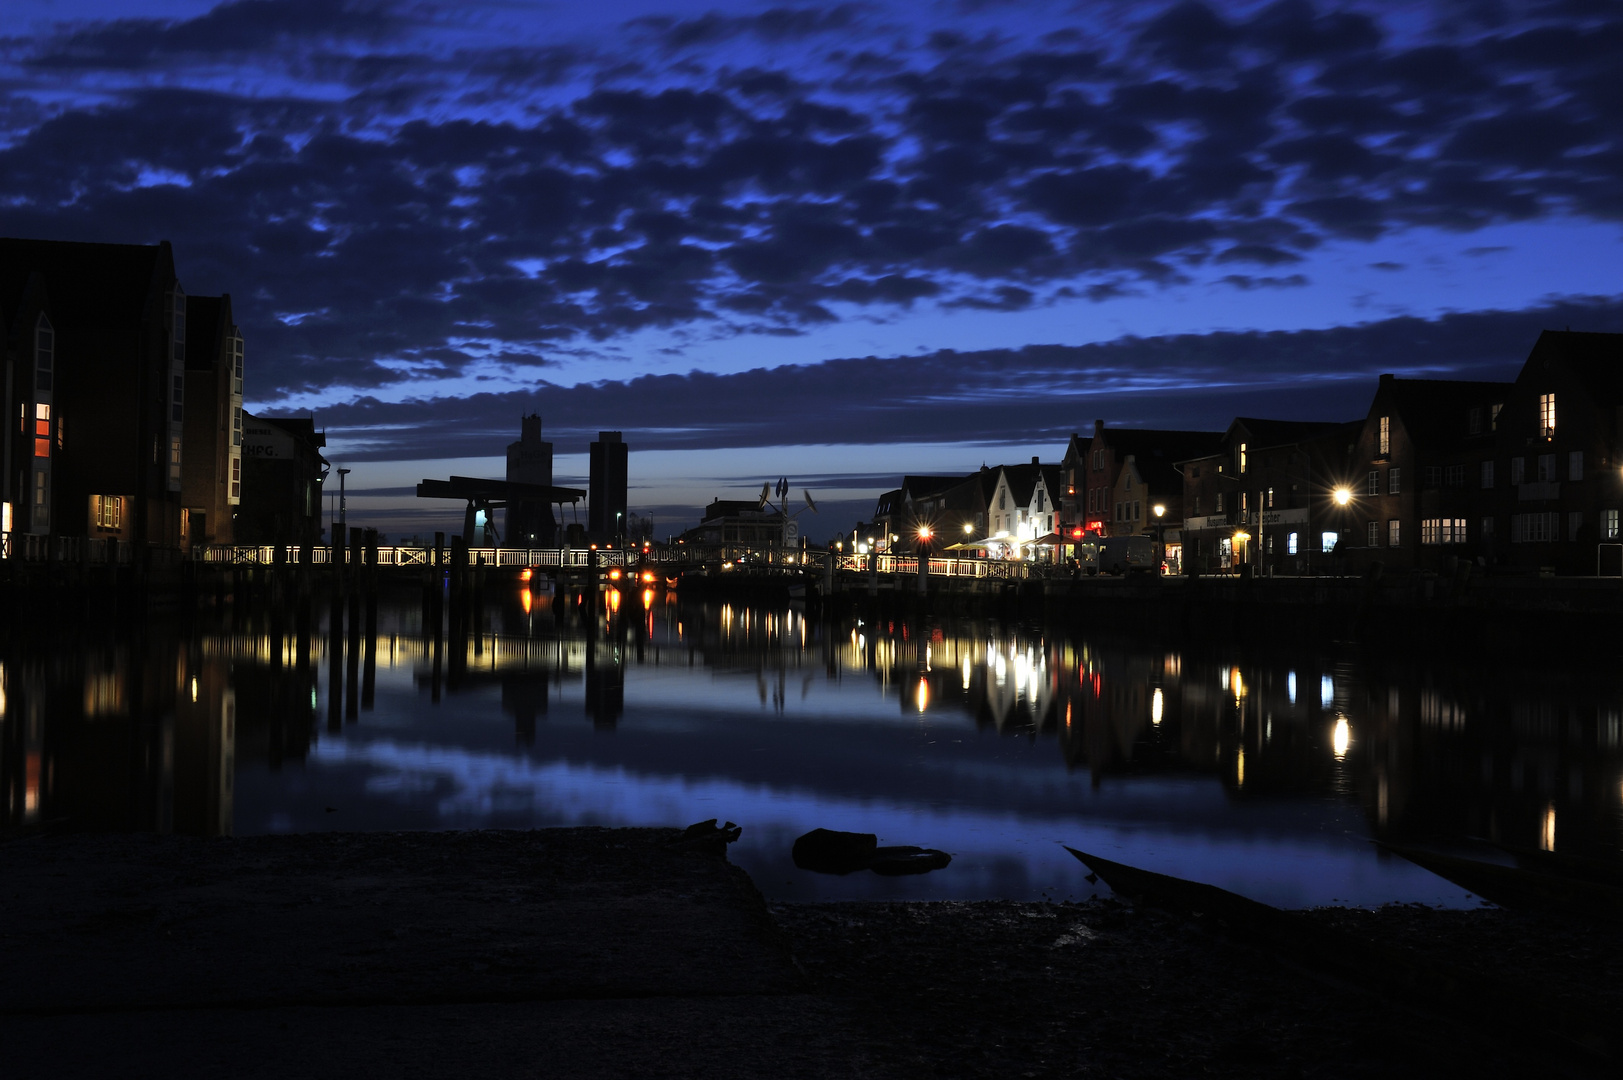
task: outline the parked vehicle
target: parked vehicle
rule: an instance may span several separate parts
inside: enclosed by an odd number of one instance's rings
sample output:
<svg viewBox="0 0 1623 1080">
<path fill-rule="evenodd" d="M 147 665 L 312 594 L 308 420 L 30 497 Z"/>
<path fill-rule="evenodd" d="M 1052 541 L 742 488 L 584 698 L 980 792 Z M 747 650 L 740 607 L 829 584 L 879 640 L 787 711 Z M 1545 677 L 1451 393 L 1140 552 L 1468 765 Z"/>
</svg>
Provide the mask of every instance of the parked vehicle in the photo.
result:
<svg viewBox="0 0 1623 1080">
<path fill-rule="evenodd" d="M 1104 537 L 1099 552 L 1099 567 L 1102 572 L 1116 574 L 1140 573 L 1153 574 L 1160 569 L 1160 559 L 1155 539 L 1145 536 Z"/>
</svg>

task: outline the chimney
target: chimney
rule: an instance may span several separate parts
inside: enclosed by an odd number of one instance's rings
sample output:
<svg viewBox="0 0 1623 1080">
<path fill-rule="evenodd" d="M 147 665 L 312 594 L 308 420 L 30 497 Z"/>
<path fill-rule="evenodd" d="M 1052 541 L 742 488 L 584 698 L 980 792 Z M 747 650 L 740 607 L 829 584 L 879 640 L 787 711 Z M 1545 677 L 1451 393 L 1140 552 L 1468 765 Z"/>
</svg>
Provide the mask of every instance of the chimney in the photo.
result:
<svg viewBox="0 0 1623 1080">
<path fill-rule="evenodd" d="M 1104 424 L 1102 420 L 1096 420 L 1094 427 L 1094 438 L 1101 438 L 1104 430 Z"/>
<path fill-rule="evenodd" d="M 1380 383 L 1384 384 L 1389 383 L 1394 379 L 1394 375 L 1391 373 L 1383 373 L 1380 377 Z"/>
<path fill-rule="evenodd" d="M 1039 456 L 1033 456 L 1031 459 L 1031 465 L 1036 466 L 1040 464 L 1039 460 Z"/>
</svg>

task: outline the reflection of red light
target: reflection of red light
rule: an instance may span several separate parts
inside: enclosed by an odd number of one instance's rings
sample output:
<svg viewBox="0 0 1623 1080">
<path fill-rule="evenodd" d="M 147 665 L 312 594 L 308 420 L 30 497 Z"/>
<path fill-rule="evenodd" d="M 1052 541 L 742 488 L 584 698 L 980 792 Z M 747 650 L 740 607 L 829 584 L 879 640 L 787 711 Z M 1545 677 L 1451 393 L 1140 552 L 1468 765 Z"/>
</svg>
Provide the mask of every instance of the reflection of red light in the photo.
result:
<svg viewBox="0 0 1623 1080">
<path fill-rule="evenodd" d="M 1072 534 L 1074 538 L 1080 538 L 1084 536 L 1084 531 L 1081 527 L 1073 529 Z"/>
<path fill-rule="evenodd" d="M 1092 677 L 1092 690 L 1095 697 L 1101 696 L 1101 677 L 1099 673 L 1094 673 Z"/>
</svg>

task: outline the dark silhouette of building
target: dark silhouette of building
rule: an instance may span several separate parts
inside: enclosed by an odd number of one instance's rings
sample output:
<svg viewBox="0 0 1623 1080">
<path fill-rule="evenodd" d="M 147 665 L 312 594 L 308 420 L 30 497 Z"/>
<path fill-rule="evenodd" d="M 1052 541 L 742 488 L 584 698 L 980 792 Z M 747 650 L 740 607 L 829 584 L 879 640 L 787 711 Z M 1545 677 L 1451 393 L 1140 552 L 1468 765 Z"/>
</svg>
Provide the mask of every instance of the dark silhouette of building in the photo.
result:
<svg viewBox="0 0 1623 1080">
<path fill-rule="evenodd" d="M 541 438 L 541 417 L 537 414 L 521 417 L 521 439 L 507 446 L 506 478 L 507 482 L 551 487 L 553 482 L 553 444 Z M 555 545 L 556 524 L 549 504 L 540 500 L 522 499 L 509 502 L 505 519 L 506 543 L 513 546 L 532 547 L 551 547 Z"/>
<path fill-rule="evenodd" d="M 322 491 L 327 463 L 319 451 L 325 444 L 324 432 L 317 431 L 312 417 L 271 418 L 243 413 L 244 429 L 242 452 L 242 495 L 236 522 L 236 542 L 247 544 L 318 544 L 322 542 Z"/>
<path fill-rule="evenodd" d="M 230 295 L 187 298 L 184 445 L 182 468 L 182 497 L 188 528 L 185 543 L 233 544 L 235 516 L 241 499 L 242 475 L 244 342 L 239 328 L 234 324 Z"/>
<path fill-rule="evenodd" d="M 78 243 L 0 238 L 0 307 L 9 323 L 24 317 L 33 325 L 15 324 L 9 335 L 13 354 L 19 333 L 31 339 L 8 387 L 8 412 L 22 419 L 20 437 L 13 435 L 7 478 L 8 496 L 27 514 L 15 513 L 18 532 L 72 536 L 108 536 L 172 548 L 180 546 L 183 529 L 182 468 L 184 435 L 187 298 L 176 277 L 172 252 L 167 241 L 154 246 Z M 41 287 L 50 298 L 48 319 L 40 323 L 44 309 L 23 297 L 40 295 Z"/>
<path fill-rule="evenodd" d="M 590 444 L 588 532 L 592 540 L 618 542 L 623 535 L 626 522 L 628 475 L 628 449 L 619 431 L 600 431 L 598 440 Z"/>
<path fill-rule="evenodd" d="M 0 506 L 0 532 L 45 533 L 49 530 L 48 500 L 34 506 L 36 482 L 40 499 L 48 498 L 52 444 L 50 417 L 36 421 L 36 402 L 44 402 L 49 412 L 49 385 L 53 367 L 54 335 L 43 275 L 36 272 L 16 272 L 14 267 L 0 268 L 0 352 L 8 378 L 3 388 L 5 416 L 19 416 L 16 426 L 8 420 L 3 445 L 4 471 L 0 476 Z M 36 391 L 41 381 L 47 385 L 45 391 Z"/>
</svg>

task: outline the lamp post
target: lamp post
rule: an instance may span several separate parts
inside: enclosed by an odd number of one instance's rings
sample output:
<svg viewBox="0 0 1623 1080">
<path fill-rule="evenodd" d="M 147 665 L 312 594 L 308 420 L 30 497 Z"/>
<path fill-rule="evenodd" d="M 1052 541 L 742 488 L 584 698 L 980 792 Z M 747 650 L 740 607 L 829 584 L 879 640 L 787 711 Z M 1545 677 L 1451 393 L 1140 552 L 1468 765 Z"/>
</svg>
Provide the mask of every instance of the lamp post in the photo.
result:
<svg viewBox="0 0 1623 1080">
<path fill-rule="evenodd" d="M 341 467 L 336 470 L 340 479 L 339 508 L 339 529 L 342 533 L 347 525 L 347 512 L 345 492 L 345 479 L 352 469 Z M 344 534 L 347 539 L 347 533 Z"/>
<path fill-rule="evenodd" d="M 1160 564 L 1163 568 L 1166 564 L 1164 538 L 1164 517 L 1167 507 L 1163 504 L 1154 504 L 1152 511 L 1155 519 L 1157 546 L 1157 553 Z"/>
</svg>

